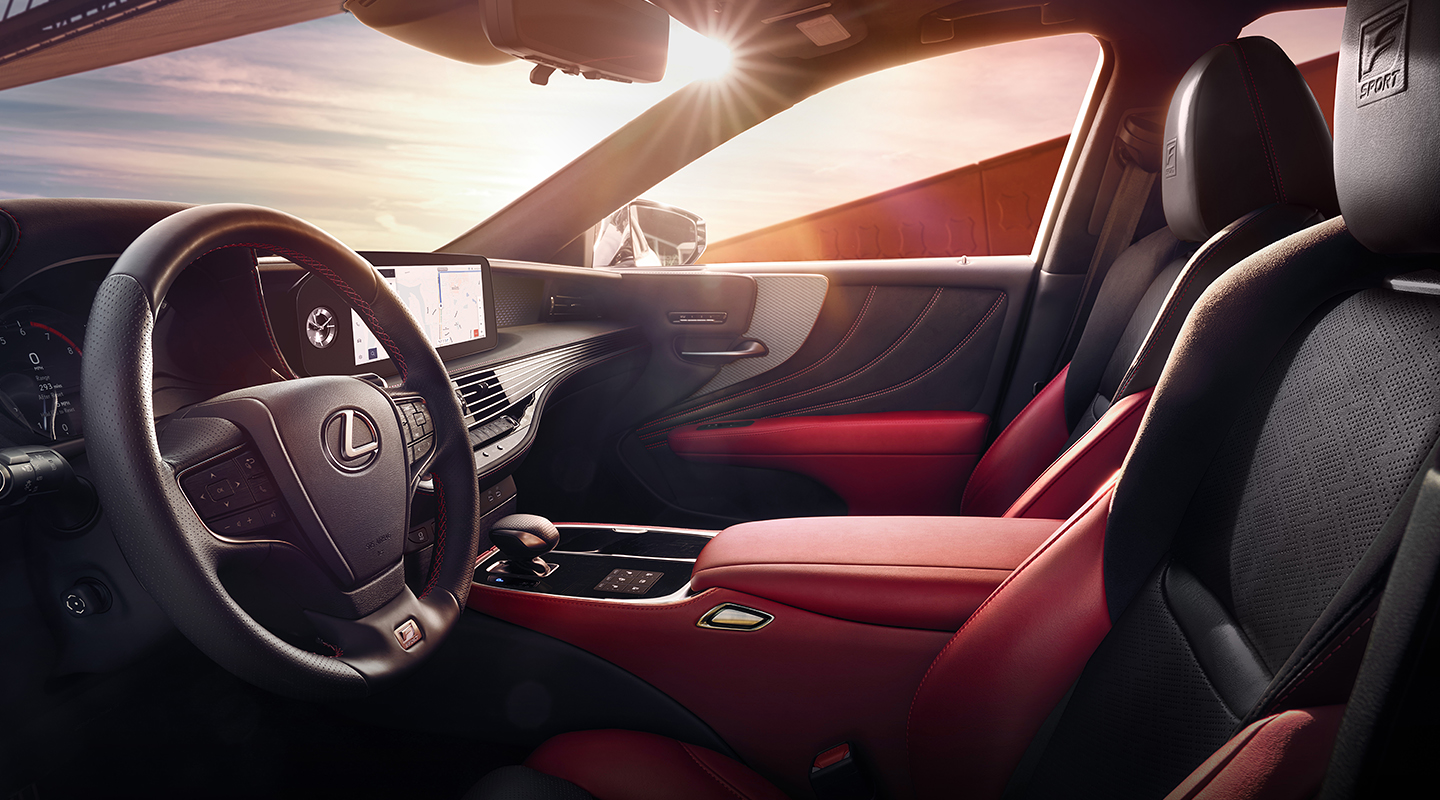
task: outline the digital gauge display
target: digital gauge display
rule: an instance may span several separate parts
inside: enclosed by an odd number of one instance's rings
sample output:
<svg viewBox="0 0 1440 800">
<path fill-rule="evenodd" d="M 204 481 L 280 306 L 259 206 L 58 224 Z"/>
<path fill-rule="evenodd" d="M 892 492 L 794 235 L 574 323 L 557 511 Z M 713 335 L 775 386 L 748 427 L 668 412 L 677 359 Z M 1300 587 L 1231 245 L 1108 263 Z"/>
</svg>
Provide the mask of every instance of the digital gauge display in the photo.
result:
<svg viewBox="0 0 1440 800">
<path fill-rule="evenodd" d="M 38 309 L 33 314 L 21 309 L 0 316 L 0 413 L 50 441 L 71 439 L 82 435 L 80 388 L 82 350 L 78 343 L 83 338 L 68 331 L 69 325 Z"/>
</svg>

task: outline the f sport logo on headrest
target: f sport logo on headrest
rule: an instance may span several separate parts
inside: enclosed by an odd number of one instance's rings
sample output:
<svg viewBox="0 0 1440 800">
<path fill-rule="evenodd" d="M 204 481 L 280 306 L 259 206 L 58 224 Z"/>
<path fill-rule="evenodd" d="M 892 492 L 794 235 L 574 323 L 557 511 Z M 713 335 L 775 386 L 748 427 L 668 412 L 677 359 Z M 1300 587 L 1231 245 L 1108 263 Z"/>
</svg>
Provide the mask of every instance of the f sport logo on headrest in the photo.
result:
<svg viewBox="0 0 1440 800">
<path fill-rule="evenodd" d="M 1404 91 L 1407 85 L 1408 48 L 1407 39 L 1409 1 L 1390 6 L 1362 23 L 1360 29 L 1357 99 L 1357 106 L 1363 106 Z"/>
</svg>

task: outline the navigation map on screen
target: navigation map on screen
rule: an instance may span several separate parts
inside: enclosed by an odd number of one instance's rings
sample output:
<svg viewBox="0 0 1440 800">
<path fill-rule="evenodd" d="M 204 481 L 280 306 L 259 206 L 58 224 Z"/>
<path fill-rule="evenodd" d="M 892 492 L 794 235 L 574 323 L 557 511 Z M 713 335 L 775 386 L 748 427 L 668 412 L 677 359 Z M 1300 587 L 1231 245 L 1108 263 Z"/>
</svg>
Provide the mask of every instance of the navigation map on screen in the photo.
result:
<svg viewBox="0 0 1440 800">
<path fill-rule="evenodd" d="M 379 273 L 421 326 L 435 347 L 466 342 L 486 337 L 482 266 L 428 266 L 381 268 Z M 354 364 L 358 366 L 388 358 L 387 354 L 356 312 L 351 310 L 354 351 Z"/>
</svg>

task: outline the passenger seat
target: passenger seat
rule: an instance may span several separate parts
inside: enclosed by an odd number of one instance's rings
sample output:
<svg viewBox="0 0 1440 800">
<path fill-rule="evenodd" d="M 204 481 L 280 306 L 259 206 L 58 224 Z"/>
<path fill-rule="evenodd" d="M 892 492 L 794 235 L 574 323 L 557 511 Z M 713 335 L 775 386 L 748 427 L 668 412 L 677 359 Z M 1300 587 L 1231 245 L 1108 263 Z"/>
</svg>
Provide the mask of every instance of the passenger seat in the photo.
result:
<svg viewBox="0 0 1440 800">
<path fill-rule="evenodd" d="M 1072 360 L 1007 426 L 978 463 L 964 491 L 959 511 L 964 516 L 1067 518 L 1118 470 L 1128 451 L 1182 323 L 1204 289 L 1233 265 L 1270 244 L 1337 214 L 1331 137 L 1322 113 L 1302 76 L 1278 45 L 1262 37 L 1248 37 L 1212 48 L 1194 64 L 1175 89 L 1166 120 L 1160 175 L 1167 226 L 1122 250 L 1104 279 Z"/>
</svg>

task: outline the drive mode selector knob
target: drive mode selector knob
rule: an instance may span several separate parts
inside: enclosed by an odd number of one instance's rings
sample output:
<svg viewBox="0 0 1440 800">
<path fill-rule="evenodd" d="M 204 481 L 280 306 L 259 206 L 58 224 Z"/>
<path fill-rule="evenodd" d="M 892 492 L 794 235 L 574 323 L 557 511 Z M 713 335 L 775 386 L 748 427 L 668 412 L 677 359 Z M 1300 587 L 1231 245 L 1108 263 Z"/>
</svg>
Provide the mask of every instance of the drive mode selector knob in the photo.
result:
<svg viewBox="0 0 1440 800">
<path fill-rule="evenodd" d="M 491 543 L 503 553 L 511 567 L 531 570 L 536 572 L 549 573 L 549 567 L 539 558 L 554 549 L 560 540 L 559 530 L 548 520 L 543 517 L 527 514 L 515 514 L 501 518 L 489 531 Z"/>
</svg>

